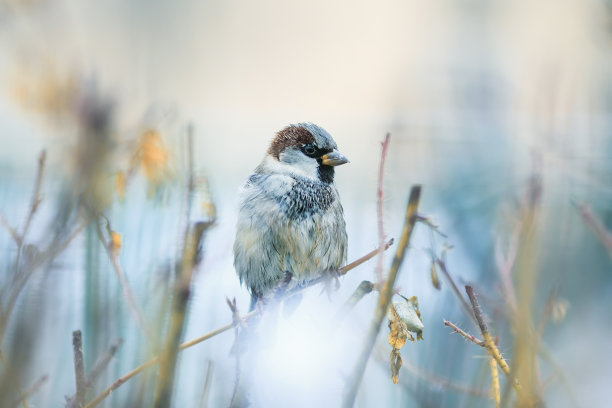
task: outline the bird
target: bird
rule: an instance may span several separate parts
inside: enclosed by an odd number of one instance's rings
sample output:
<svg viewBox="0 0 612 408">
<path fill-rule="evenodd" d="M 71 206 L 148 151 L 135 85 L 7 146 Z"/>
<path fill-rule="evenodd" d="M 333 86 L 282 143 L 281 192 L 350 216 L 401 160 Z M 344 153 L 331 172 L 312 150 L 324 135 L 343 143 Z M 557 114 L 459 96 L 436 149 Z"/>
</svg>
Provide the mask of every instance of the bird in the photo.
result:
<svg viewBox="0 0 612 408">
<path fill-rule="evenodd" d="M 339 150 L 336 143 L 326 130 L 314 123 L 299 123 L 289 125 L 275 134 L 262 161 L 248 178 L 241 191 L 234 248 L 234 266 L 241 283 L 245 285 L 251 294 L 251 311 L 260 299 L 268 299 L 281 284 L 287 290 L 297 287 L 322 276 L 333 276 L 346 261 L 348 240 L 343 210 L 334 180 L 335 167 L 350 162 Z"/>
</svg>

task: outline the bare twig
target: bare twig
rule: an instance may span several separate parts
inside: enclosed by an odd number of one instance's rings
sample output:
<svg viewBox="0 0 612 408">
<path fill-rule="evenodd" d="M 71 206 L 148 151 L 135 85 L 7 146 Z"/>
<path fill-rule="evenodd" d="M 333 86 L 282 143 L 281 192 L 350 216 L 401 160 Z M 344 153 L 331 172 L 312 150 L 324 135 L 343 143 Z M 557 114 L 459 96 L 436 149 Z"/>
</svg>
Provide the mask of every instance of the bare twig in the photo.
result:
<svg viewBox="0 0 612 408">
<path fill-rule="evenodd" d="M 17 279 L 11 289 L 8 301 L 4 309 L 4 313 L 0 317 L 0 345 L 2 342 L 3 336 L 9 321 L 11 313 L 22 290 L 31 276 L 38 267 L 53 259 L 66 249 L 68 246 L 89 223 L 89 220 L 84 220 L 80 225 L 76 227 L 70 235 L 63 241 L 59 243 L 56 241 L 52 242 L 46 250 L 40 253 L 35 257 L 20 271 Z"/>
<path fill-rule="evenodd" d="M 370 251 L 370 252 L 358 259 L 343 267 L 339 271 L 339 275 L 343 275 L 362 264 L 369 260 L 378 254 L 380 250 L 380 248 Z M 394 243 L 394 239 L 392 237 L 384 246 L 384 250 L 387 250 Z"/>
<path fill-rule="evenodd" d="M 383 212 L 383 199 L 384 167 L 388 148 L 390 140 L 390 134 L 387 133 L 381 147 L 381 155 L 378 178 L 377 191 L 377 218 L 379 242 L 378 259 L 376 270 L 377 282 L 382 285 L 383 279 L 383 271 L 384 246 L 386 238 L 384 231 Z"/>
<path fill-rule="evenodd" d="M 111 245 L 106 240 L 103 234 L 103 232 L 98 221 L 96 221 L 95 226 L 97 235 L 107 254 L 117 277 L 122 290 L 123 295 L 128 305 L 128 306 L 140 328 L 141 328 L 150 340 L 151 337 L 151 332 L 143 313 L 134 296 L 128 281 L 119 261 L 117 253 L 113 249 Z"/>
<path fill-rule="evenodd" d="M 209 222 L 198 222 L 192 227 L 185 244 L 182 256 L 179 275 L 175 285 L 170 322 L 165 346 L 160 358 L 160 369 L 155 400 L 155 406 L 161 408 L 169 406 L 172 392 L 177 355 L 179 350 L 180 340 L 185 322 L 186 310 L 190 292 L 190 288 L 193 272 L 196 266 L 202 238 L 206 229 L 213 224 Z"/>
<path fill-rule="evenodd" d="M 359 356 L 354 370 L 345 387 L 343 402 L 344 408 L 349 408 L 353 406 L 365 369 L 376 340 L 380 327 L 385 316 L 393 293 L 393 287 L 400 267 L 403 261 L 414 227 L 416 221 L 415 216 L 417 213 L 421 190 L 421 186 L 417 185 L 412 187 L 409 200 L 406 211 L 403 232 L 387 278 L 383 287 L 380 292 L 377 308 L 366 337 L 364 345 Z"/>
<path fill-rule="evenodd" d="M 75 406 L 79 408 L 83 407 L 85 401 L 86 387 L 85 383 L 84 366 L 83 358 L 82 335 L 80 329 L 72 332 L 73 338 L 73 344 L 74 366 L 76 387 Z"/>
<path fill-rule="evenodd" d="M 11 407 L 15 407 L 19 405 L 24 400 L 36 393 L 48 379 L 50 377 L 46 374 L 42 376 L 41 376 L 32 386 L 24 391 L 23 390 L 23 395 L 18 399 L 12 402 L 9 406 Z"/>
<path fill-rule="evenodd" d="M 576 204 L 576 205 L 581 216 L 585 223 L 595 234 L 608 253 L 609 257 L 612 258 L 612 232 L 608 231 L 604 225 L 600 218 L 595 215 L 591 208 L 588 204 L 583 203 L 581 204 Z"/>
<path fill-rule="evenodd" d="M 0 225 L 2 225 L 9 233 L 17 245 L 19 245 L 21 241 L 19 236 L 15 228 L 11 227 L 4 215 L 4 214 L 0 213 Z"/>
<path fill-rule="evenodd" d="M 455 333 L 457 333 L 462 336 L 466 339 L 481 347 L 486 347 L 485 342 L 466 332 L 451 322 L 446 320 L 444 320 L 444 325 L 452 328 Z"/>
<path fill-rule="evenodd" d="M 473 323 L 476 323 L 473 313 L 471 308 L 461 293 L 457 285 L 452 277 L 448 271 L 446 264 L 442 259 L 436 258 L 436 262 L 445 277 L 450 285 L 455 295 L 460 302 L 462 308 L 466 315 L 470 318 Z"/>
<path fill-rule="evenodd" d="M 489 332 L 481 309 L 472 287 L 466 284 L 465 289 L 467 294 L 471 302 L 475 317 L 483 336 L 485 345 L 490 354 L 495 360 L 506 376 L 512 379 L 513 386 L 517 392 L 521 392 L 521 387 L 517 379 L 512 376 L 510 368 L 505 360 L 501 355 Z"/>
<path fill-rule="evenodd" d="M 122 339 L 116 339 L 111 345 L 107 351 L 95 362 L 93 366 L 88 372 L 85 378 L 85 384 L 87 388 L 91 387 L 96 380 L 101 374 L 108 365 L 117 352 L 123 341 Z"/>
<path fill-rule="evenodd" d="M 33 217 L 36 212 L 41 201 L 40 195 L 40 191 L 42 183 L 43 172 L 46 159 L 46 152 L 47 151 L 43 150 L 40 155 L 38 161 L 38 167 L 34 190 L 32 196 L 30 210 L 27 217 L 21 234 L 20 241 L 20 246 L 22 246 L 25 240 L 25 237 L 29 229 Z"/>
</svg>

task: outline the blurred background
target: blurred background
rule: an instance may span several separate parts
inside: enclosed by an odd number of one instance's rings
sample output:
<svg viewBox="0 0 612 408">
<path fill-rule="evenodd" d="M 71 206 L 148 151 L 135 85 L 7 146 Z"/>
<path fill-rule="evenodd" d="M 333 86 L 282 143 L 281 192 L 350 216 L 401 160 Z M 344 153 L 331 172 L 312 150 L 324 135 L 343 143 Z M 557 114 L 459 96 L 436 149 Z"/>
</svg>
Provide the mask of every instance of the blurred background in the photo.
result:
<svg viewBox="0 0 612 408">
<path fill-rule="evenodd" d="M 494 407 L 487 351 L 465 340 L 443 324 L 444 318 L 481 338 L 434 258 L 442 260 L 464 299 L 463 284 L 473 284 L 500 349 L 540 405 L 552 407 L 606 407 L 612 362 L 609 351 L 612 263 L 612 126 L 612 4 L 608 1 L 459 1 L 389 0 L 376 2 L 174 1 L 0 0 L 0 249 L 0 350 L 0 406 L 57 407 L 76 392 L 71 332 L 82 329 L 85 372 L 120 337 L 124 343 L 86 394 L 89 402 L 117 378 L 158 353 L 165 337 L 177 263 L 181 256 L 186 226 L 195 221 L 215 221 L 204 237 L 203 258 L 193 277 L 182 339 L 187 341 L 233 321 L 225 297 L 236 298 L 240 314 L 248 312 L 249 296 L 233 272 L 232 255 L 239 187 L 261 160 L 274 133 L 291 123 L 310 121 L 327 128 L 351 163 L 337 169 L 336 178 L 347 220 L 350 262 L 378 246 L 376 194 L 381 141 L 391 132 L 384 182 L 384 224 L 387 237 L 399 237 L 410 186 L 423 184 L 420 213 L 432 218 L 444 236 L 419 224 L 397 282 L 401 295 L 418 297 L 424 339 L 404 345 L 398 385 L 391 382 L 387 323 L 383 324 L 354 406 Z M 342 277 L 338 291 L 307 290 L 297 311 L 282 318 L 269 346 L 253 353 L 253 406 L 339 406 L 379 296 L 371 292 L 330 331 L 330 321 L 361 280 L 375 281 L 375 259 Z M 236 358 L 231 352 L 235 332 L 229 331 L 179 353 L 172 396 L 173 406 L 229 406 L 236 375 Z M 156 367 L 128 381 L 103 401 L 102 406 L 150 406 L 156 386 Z M 503 405 L 535 406 L 517 397 L 500 371 Z M 385 253 L 385 271 L 393 256 Z"/>
</svg>

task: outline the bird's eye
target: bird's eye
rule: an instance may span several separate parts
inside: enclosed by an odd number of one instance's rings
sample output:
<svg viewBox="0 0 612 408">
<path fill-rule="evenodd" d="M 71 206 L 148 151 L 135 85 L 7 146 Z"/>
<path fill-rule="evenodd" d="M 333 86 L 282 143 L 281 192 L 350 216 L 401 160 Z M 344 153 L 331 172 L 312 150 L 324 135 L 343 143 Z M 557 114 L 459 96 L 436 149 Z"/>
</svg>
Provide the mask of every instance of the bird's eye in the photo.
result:
<svg viewBox="0 0 612 408">
<path fill-rule="evenodd" d="M 311 157 L 312 157 L 316 154 L 317 150 L 312 144 L 308 144 L 303 146 L 302 147 L 302 151 L 307 155 Z"/>
</svg>

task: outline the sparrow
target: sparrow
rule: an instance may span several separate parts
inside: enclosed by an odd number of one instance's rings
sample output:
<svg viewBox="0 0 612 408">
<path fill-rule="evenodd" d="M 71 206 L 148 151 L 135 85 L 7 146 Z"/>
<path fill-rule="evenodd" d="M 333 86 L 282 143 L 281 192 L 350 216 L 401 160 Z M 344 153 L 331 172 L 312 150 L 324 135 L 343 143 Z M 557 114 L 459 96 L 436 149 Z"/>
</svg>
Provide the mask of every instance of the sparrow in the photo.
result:
<svg viewBox="0 0 612 408">
<path fill-rule="evenodd" d="M 337 145 L 329 133 L 323 128 L 312 123 L 299 123 L 287 126 L 275 135 L 264 158 L 242 187 L 234 248 L 234 266 L 241 283 L 246 285 L 251 294 L 251 310 L 257 300 L 267 297 L 282 283 L 285 290 L 300 286 L 311 280 L 326 274 L 333 276 L 346 261 L 347 253 L 347 236 L 343 210 L 334 180 L 335 167 L 349 162 L 347 158 L 337 150 Z"/>
</svg>

